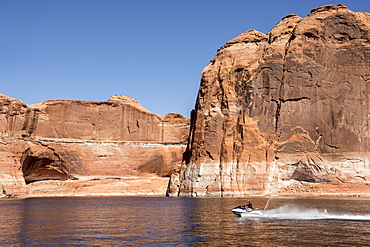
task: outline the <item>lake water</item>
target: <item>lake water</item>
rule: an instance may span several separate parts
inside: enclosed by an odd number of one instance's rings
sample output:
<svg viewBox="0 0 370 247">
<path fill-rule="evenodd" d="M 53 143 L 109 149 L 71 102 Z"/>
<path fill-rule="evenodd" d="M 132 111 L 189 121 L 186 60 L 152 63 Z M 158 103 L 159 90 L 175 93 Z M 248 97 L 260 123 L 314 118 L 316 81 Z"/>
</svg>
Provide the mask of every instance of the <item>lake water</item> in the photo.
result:
<svg viewBox="0 0 370 247">
<path fill-rule="evenodd" d="M 148 197 L 78 197 L 74 198 L 48 198 L 17 200 L 0 200 L 1 215 L 0 222 L 0 246 L 162 246 L 226 246 L 230 245 L 239 246 L 357 246 L 370 245 L 370 200 L 358 199 L 311 199 L 257 198 L 251 199 L 255 207 L 263 209 L 268 201 L 268 206 L 263 217 L 258 219 L 251 219 L 244 217 L 236 217 L 230 210 L 235 206 L 247 203 L 248 199 L 242 198 L 182 198 Z"/>
</svg>

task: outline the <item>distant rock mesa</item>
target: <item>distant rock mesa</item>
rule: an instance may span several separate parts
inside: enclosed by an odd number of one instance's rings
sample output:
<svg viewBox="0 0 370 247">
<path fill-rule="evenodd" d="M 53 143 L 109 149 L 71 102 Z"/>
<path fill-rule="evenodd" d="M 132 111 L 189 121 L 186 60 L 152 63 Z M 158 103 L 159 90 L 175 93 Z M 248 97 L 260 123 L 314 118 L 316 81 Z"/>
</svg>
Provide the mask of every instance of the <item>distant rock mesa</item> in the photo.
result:
<svg viewBox="0 0 370 247">
<path fill-rule="evenodd" d="M 170 196 L 228 196 L 263 195 L 369 195 L 370 163 L 369 142 L 370 132 L 370 17 L 369 13 L 353 12 L 344 5 L 326 5 L 312 10 L 305 19 L 295 15 L 288 15 L 273 27 L 267 35 L 254 30 L 247 31 L 227 43 L 219 49 L 214 59 L 204 68 L 195 109 L 192 113 L 189 142 L 184 157 L 184 162 L 179 176 L 173 175 L 168 190 Z"/>
</svg>

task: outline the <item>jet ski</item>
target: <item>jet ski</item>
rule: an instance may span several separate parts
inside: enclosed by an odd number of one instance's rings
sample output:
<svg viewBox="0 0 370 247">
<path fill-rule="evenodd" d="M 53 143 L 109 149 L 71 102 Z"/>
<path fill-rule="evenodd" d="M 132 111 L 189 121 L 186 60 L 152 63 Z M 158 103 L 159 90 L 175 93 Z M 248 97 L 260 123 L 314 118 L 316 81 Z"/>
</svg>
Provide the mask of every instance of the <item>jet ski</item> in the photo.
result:
<svg viewBox="0 0 370 247">
<path fill-rule="evenodd" d="M 257 208 L 253 209 L 243 206 L 238 206 L 233 209 L 232 210 L 233 213 L 239 216 L 243 216 L 256 217 L 261 216 L 264 214 Z"/>
</svg>

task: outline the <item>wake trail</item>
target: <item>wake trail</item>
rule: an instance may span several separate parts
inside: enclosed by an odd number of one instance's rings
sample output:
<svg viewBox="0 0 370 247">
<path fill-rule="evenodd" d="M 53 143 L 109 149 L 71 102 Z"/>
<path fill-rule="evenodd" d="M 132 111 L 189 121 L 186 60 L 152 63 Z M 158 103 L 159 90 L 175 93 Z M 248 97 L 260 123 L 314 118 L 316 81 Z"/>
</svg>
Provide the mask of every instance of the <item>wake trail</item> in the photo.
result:
<svg viewBox="0 0 370 247">
<path fill-rule="evenodd" d="M 253 218 L 266 219 L 273 219 L 296 220 L 327 220 L 350 221 L 370 221 L 370 214 L 361 215 L 347 214 L 333 214 L 329 213 L 326 209 L 321 210 L 317 209 L 313 209 L 301 208 L 295 206 L 287 205 L 274 209 L 268 210 L 263 212 L 263 215 L 258 216 Z"/>
</svg>

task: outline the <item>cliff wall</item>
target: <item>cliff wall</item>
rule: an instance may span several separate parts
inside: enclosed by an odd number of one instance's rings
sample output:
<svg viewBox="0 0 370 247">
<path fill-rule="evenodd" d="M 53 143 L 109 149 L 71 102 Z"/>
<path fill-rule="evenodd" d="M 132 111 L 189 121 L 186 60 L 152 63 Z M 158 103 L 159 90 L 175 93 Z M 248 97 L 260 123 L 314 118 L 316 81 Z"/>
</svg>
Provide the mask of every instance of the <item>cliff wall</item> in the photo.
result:
<svg viewBox="0 0 370 247">
<path fill-rule="evenodd" d="M 29 106 L 20 101 L 0 94 L 0 190 L 0 197 L 20 196 L 22 197 L 53 196 L 94 195 L 165 195 L 170 175 L 179 170 L 188 134 L 189 120 L 179 114 L 173 113 L 168 114 L 164 117 L 151 113 L 131 98 L 122 96 L 112 96 L 110 100 L 105 102 L 73 101 L 49 101 Z"/>
<path fill-rule="evenodd" d="M 216 195 L 221 196 L 256 195 L 287 195 L 360 194 L 367 195 L 370 191 L 369 135 L 370 21 L 370 13 L 353 12 L 343 5 L 328 5 L 314 9 L 305 19 L 295 15 L 289 15 L 276 24 L 267 35 L 255 30 L 248 31 L 231 40 L 219 49 L 215 57 L 203 71 L 196 106 L 191 119 L 190 137 L 183 166 L 179 176 L 173 175 L 167 195 L 194 196 Z"/>
<path fill-rule="evenodd" d="M 188 135 L 188 120 L 179 114 L 171 113 L 164 117 L 152 113 L 143 107 L 132 98 L 124 96 L 113 96 L 107 101 L 100 102 L 94 101 L 53 100 L 29 106 L 18 100 L 0 94 L 1 105 L 0 124 L 1 128 L 0 133 L 26 137 L 44 138 L 92 140 L 107 141 L 125 141 L 167 143 L 185 143 Z"/>
</svg>

